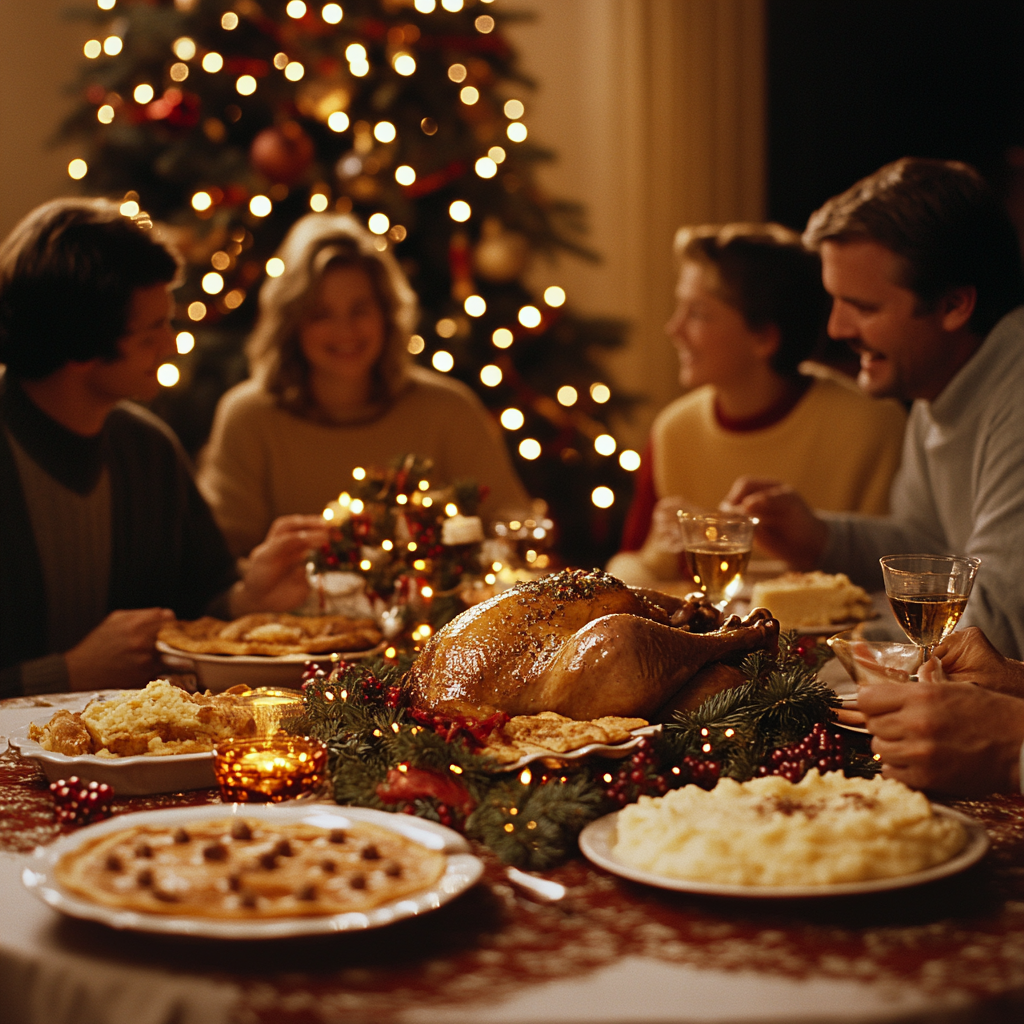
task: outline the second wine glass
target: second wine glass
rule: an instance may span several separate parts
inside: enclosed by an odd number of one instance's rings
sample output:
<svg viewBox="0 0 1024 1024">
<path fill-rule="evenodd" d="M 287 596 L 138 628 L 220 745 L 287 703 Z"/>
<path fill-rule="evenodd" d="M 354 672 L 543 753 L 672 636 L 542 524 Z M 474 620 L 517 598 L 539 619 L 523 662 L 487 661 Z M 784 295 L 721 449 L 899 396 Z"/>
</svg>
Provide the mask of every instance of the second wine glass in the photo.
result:
<svg viewBox="0 0 1024 1024">
<path fill-rule="evenodd" d="M 887 596 L 896 618 L 904 632 L 912 642 L 922 648 L 922 662 L 930 657 L 931 648 L 951 633 L 958 623 L 966 607 L 981 560 L 974 557 L 909 554 L 886 556 L 880 559 Z"/>
<path fill-rule="evenodd" d="M 684 571 L 720 612 L 736 596 L 742 584 L 743 575 L 750 560 L 756 519 L 742 515 L 722 513 L 698 514 L 678 511 L 685 566 Z"/>
</svg>

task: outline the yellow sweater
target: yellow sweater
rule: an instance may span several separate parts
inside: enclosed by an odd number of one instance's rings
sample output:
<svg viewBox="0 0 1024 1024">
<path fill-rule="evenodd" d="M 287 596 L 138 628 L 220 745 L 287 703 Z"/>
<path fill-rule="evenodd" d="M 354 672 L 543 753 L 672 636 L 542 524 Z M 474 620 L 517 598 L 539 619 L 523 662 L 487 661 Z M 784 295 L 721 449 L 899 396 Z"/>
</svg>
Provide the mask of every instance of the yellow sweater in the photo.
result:
<svg viewBox="0 0 1024 1024">
<path fill-rule="evenodd" d="M 235 556 L 245 555 L 261 541 L 275 517 L 292 513 L 318 513 L 350 485 L 354 467 L 385 467 L 396 457 L 412 453 L 433 459 L 436 483 L 472 480 L 490 489 L 480 514 L 492 518 L 498 510 L 528 508 L 530 500 L 513 468 L 500 432 L 480 400 L 462 383 L 426 369 L 412 367 L 409 385 L 382 416 L 365 423 L 335 426 L 300 418 L 278 407 L 273 397 L 251 379 L 225 393 L 216 412 L 210 441 L 201 459 L 197 482 Z"/>
<path fill-rule="evenodd" d="M 829 377 L 818 377 L 792 411 L 780 421 L 764 429 L 740 432 L 726 430 L 715 420 L 713 387 L 700 387 L 669 404 L 656 418 L 651 433 L 654 489 L 658 498 L 675 496 L 692 505 L 711 510 L 717 508 L 740 475 L 775 479 L 793 486 L 814 509 L 875 514 L 887 513 L 890 484 L 900 461 L 906 414 L 898 402 L 873 400 L 851 385 Z M 675 556 L 652 549 L 650 538 L 640 556 L 643 568 L 661 580 L 678 575 Z M 629 576 L 628 563 L 637 555 L 619 554 L 608 569 Z"/>
</svg>

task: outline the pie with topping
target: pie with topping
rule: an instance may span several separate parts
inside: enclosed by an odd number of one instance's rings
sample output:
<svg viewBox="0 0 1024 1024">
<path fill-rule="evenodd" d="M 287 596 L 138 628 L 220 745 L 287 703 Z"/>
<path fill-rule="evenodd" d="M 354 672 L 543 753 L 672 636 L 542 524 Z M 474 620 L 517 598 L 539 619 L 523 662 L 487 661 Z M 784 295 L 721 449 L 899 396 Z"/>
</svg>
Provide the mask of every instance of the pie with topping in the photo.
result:
<svg viewBox="0 0 1024 1024">
<path fill-rule="evenodd" d="M 157 637 L 170 647 L 187 652 L 204 654 L 281 656 L 285 655 L 364 651 L 374 647 L 382 640 L 382 634 L 372 619 L 341 616 L 299 616 L 286 613 L 261 612 L 249 614 L 230 622 L 208 616 L 192 621 L 177 621 L 161 628 Z"/>
<path fill-rule="evenodd" d="M 380 826 L 359 821 L 333 830 L 302 823 L 280 824 L 237 818 L 203 821 L 176 828 L 140 825 L 97 836 L 64 855 L 55 866 L 55 878 L 64 888 L 89 901 L 111 907 L 153 914 L 227 919 L 303 917 L 365 911 L 433 886 L 446 870 L 446 855 Z"/>
<path fill-rule="evenodd" d="M 565 753 L 593 743 L 613 744 L 630 739 L 632 730 L 648 726 L 646 719 L 609 716 L 587 721 L 577 721 L 553 712 L 542 712 L 536 715 L 515 716 L 489 736 L 482 752 L 503 764 L 512 763 L 529 754 L 556 754 Z"/>
</svg>

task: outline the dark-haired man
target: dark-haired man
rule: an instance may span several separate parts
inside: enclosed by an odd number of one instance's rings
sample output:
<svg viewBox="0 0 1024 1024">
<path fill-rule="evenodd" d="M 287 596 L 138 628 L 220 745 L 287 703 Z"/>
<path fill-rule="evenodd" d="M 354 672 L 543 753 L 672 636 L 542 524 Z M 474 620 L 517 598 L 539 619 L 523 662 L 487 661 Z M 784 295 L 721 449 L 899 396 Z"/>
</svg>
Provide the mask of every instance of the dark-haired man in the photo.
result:
<svg viewBox="0 0 1024 1024">
<path fill-rule="evenodd" d="M 116 205 L 100 200 L 55 200 L 27 216 L 0 247 L 0 395 L 0 695 L 141 685 L 160 672 L 153 643 L 161 624 L 176 615 L 187 619 L 209 612 L 235 616 L 255 609 L 282 610 L 300 603 L 305 593 L 304 554 L 327 533 L 318 517 L 290 517 L 276 522 L 240 580 L 225 544 L 193 482 L 186 455 L 167 425 L 128 399 L 150 400 L 158 391 L 157 369 L 175 353 L 170 291 L 178 273 L 178 263 L 147 226 L 122 216 Z"/>
<path fill-rule="evenodd" d="M 868 393 L 913 402 L 899 471 L 891 489 L 889 517 L 814 514 L 793 490 L 768 480 L 739 479 L 726 500 L 760 519 L 760 543 L 797 569 L 841 570 L 869 589 L 882 589 L 879 556 L 895 553 L 924 552 L 978 556 L 983 560 L 963 623 L 980 626 L 1002 654 L 1019 659 L 1024 651 L 1024 321 L 1024 284 L 1017 236 L 999 203 L 975 171 L 961 163 L 907 158 L 888 165 L 826 204 L 810 218 L 804 241 L 820 250 L 824 285 L 833 298 L 829 334 L 847 341 L 860 355 L 859 385 Z M 832 441 L 837 459 L 842 457 L 842 437 Z"/>
</svg>

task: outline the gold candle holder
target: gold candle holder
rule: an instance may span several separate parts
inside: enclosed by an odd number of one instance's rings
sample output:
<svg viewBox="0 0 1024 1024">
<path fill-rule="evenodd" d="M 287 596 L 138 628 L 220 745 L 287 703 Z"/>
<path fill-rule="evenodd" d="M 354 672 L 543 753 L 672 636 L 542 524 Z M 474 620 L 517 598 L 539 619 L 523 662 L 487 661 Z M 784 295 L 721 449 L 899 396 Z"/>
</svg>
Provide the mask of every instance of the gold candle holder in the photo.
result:
<svg viewBox="0 0 1024 1024">
<path fill-rule="evenodd" d="M 229 740 L 216 745 L 214 770 L 223 800 L 231 802 L 277 802 L 302 796 L 318 790 L 325 779 L 328 754 L 326 746 L 315 739 L 279 733 L 272 736 Z"/>
<path fill-rule="evenodd" d="M 252 711 L 258 735 L 275 735 L 280 730 L 282 719 L 299 716 L 304 711 L 301 691 L 296 690 L 270 687 L 259 687 L 244 696 L 242 700 Z"/>
</svg>

